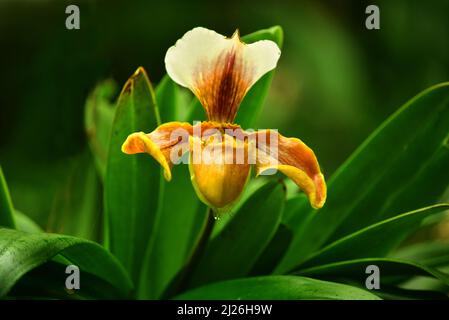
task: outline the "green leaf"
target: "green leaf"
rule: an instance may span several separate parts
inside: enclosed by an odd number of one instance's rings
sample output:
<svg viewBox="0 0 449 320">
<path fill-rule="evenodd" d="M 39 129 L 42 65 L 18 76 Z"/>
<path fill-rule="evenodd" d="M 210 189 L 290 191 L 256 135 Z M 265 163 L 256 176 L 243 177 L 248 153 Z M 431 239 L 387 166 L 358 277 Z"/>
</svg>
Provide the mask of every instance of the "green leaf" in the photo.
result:
<svg viewBox="0 0 449 320">
<path fill-rule="evenodd" d="M 449 204 L 440 204 L 402 214 L 372 225 L 340 239 L 323 248 L 301 264 L 301 268 L 315 266 L 338 261 L 361 258 L 386 256 L 390 251 L 401 243 L 405 238 L 409 234 L 417 229 L 423 220 L 431 215 L 436 214 L 449 209 Z"/>
<path fill-rule="evenodd" d="M 280 224 L 275 234 L 268 245 L 265 248 L 258 258 L 251 271 L 250 275 L 254 276 L 259 275 L 264 275 L 271 274 L 275 268 L 279 261 L 285 253 L 292 239 L 293 235 L 290 229 L 284 224 Z"/>
<path fill-rule="evenodd" d="M 449 266 L 449 242 L 445 241 L 430 241 L 428 242 L 418 243 L 403 248 L 391 254 L 390 257 L 400 259 L 411 261 L 418 262 L 427 266 L 438 267 L 444 267 Z"/>
<path fill-rule="evenodd" d="M 449 285 L 449 275 L 427 266 L 409 261 L 397 259 L 383 258 L 363 258 L 343 261 L 321 265 L 314 267 L 301 269 L 295 272 L 297 275 L 313 277 L 323 279 L 343 279 L 347 282 L 348 278 L 359 285 L 364 288 L 366 279 L 370 275 L 366 273 L 367 266 L 374 265 L 378 267 L 380 272 L 380 287 L 397 282 L 397 279 L 405 280 L 405 279 L 417 276 L 425 276 L 437 279 L 446 285 Z"/>
<path fill-rule="evenodd" d="M 423 290 L 443 293 L 449 298 L 449 286 L 435 277 L 434 278 L 427 276 L 418 275 L 410 279 L 399 278 L 396 280 L 400 285 L 401 289 L 412 290 Z M 447 275 L 449 274 L 449 269 L 446 267 L 444 271 L 439 268 L 437 270 Z"/>
<path fill-rule="evenodd" d="M 246 95 L 240 106 L 235 122 L 245 128 L 249 128 L 253 127 L 262 107 L 269 90 L 274 73 L 274 70 L 266 74 L 260 79 L 257 82 Z M 283 40 L 283 29 L 279 26 L 275 26 L 270 28 L 257 31 L 242 37 L 242 41 L 246 43 L 252 43 L 261 40 L 270 40 L 276 42 L 279 47 L 282 48 Z M 205 114 L 199 101 L 195 97 L 189 107 L 190 111 L 190 115 L 188 117 L 188 121 L 201 121 L 205 120 Z"/>
<path fill-rule="evenodd" d="M 244 189 L 240 198 L 233 206 L 228 214 L 220 215 L 219 222 L 214 225 L 211 236 L 211 239 L 215 238 L 227 225 L 235 217 L 235 213 L 243 206 L 248 199 L 252 196 L 261 188 L 271 181 L 267 176 L 260 176 L 256 178 L 252 173 Z"/>
<path fill-rule="evenodd" d="M 15 228 L 15 224 L 13 215 L 14 211 L 12 204 L 11 198 L 9 192 L 3 172 L 0 165 L 0 226 Z"/>
<path fill-rule="evenodd" d="M 250 180 L 241 197 L 233 207 L 231 211 L 221 217 L 215 222 L 207 215 L 205 206 L 201 205 L 195 213 L 196 219 L 192 224 L 191 236 L 188 240 L 188 255 L 183 259 L 183 263 L 177 266 L 177 272 L 175 277 L 172 276 L 169 284 L 161 297 L 170 297 L 181 291 L 188 285 L 188 278 L 191 273 L 197 266 L 200 259 L 201 259 L 208 241 L 212 241 L 217 236 L 225 229 L 229 222 L 239 215 L 235 215 L 248 199 L 261 188 L 267 184 L 267 180 L 262 178 Z M 156 241 L 154 246 L 161 247 L 167 247 L 161 243 L 172 243 L 173 248 L 169 252 L 178 253 L 180 244 L 184 243 L 182 235 L 186 233 L 185 226 L 190 224 L 184 223 L 173 229 L 173 225 L 165 230 L 165 234 L 176 234 L 172 241 L 166 238 L 162 241 Z M 153 267 L 148 270 L 154 269 L 154 265 L 161 265 L 161 269 L 166 270 L 170 268 L 168 260 L 174 261 L 173 255 L 167 255 L 162 252 L 156 253 L 155 251 L 154 256 Z M 167 213 L 166 221 L 174 222 L 168 218 L 174 215 L 180 215 L 179 219 L 182 223 L 186 219 L 182 216 L 186 210 L 184 205 L 184 209 L 180 209 Z M 172 206 L 180 204 L 176 201 L 169 201 L 177 192 L 168 197 L 172 193 L 166 192 L 168 203 L 172 203 Z M 265 266 L 265 260 L 272 262 L 272 251 L 260 262 Z M 157 273 L 153 272 L 155 283 L 160 282 L 160 277 Z M 179 194 L 185 194 L 186 190 L 178 191 Z M 164 260 L 165 255 L 172 258 Z M 142 283 L 146 283 L 145 279 L 142 279 Z M 189 187 L 191 189 L 191 185 L 189 181 Z M 163 272 L 162 276 L 167 273 Z M 196 198 L 194 194 L 192 198 Z M 176 222 L 175 226 L 179 225 Z"/>
<path fill-rule="evenodd" d="M 207 218 L 205 205 L 201 203 L 196 195 L 191 182 L 188 166 L 184 165 L 177 165 L 172 168 L 172 180 L 164 185 L 164 194 L 159 206 L 158 224 L 151 242 L 147 248 L 142 268 L 141 278 L 139 282 L 138 293 L 140 299 L 158 299 L 170 282 L 181 270 L 194 250 L 195 240 L 201 231 L 201 227 Z M 181 89 L 166 75 L 156 88 L 156 98 L 163 122 L 182 120 L 187 109 Z"/>
<path fill-rule="evenodd" d="M 20 278 L 29 271 L 46 262 L 58 254 L 62 255 L 80 268 L 80 270 L 88 272 L 100 278 L 114 286 L 121 292 L 124 297 L 128 296 L 132 288 L 132 284 L 123 268 L 117 260 L 99 245 L 93 242 L 69 236 L 42 233 L 36 234 L 32 234 L 4 228 L 0 228 L 0 284 L 0 297 L 3 297 Z"/>
<path fill-rule="evenodd" d="M 62 263 L 54 261 L 49 261 L 30 271 L 20 278 L 11 289 L 7 296 L 16 299 L 28 299 L 32 297 L 36 299 L 68 299 L 72 300 L 77 299 L 122 299 L 127 297 L 112 285 L 99 277 L 82 270 L 80 277 L 80 288 L 75 290 L 68 290 L 65 286 L 65 282 L 68 276 L 65 272 L 67 265 L 72 263 Z"/>
<path fill-rule="evenodd" d="M 15 219 L 17 227 L 17 230 L 29 233 L 39 233 L 43 232 L 39 225 L 30 218 L 23 213 L 17 210 L 15 210 Z"/>
<path fill-rule="evenodd" d="M 193 97 L 188 107 L 187 121 L 191 123 L 195 123 L 197 121 L 206 121 L 206 115 L 204 110 L 201 104 L 197 98 Z"/>
<path fill-rule="evenodd" d="M 156 88 L 156 99 L 162 123 L 173 121 L 187 121 L 187 117 L 190 112 L 189 106 L 192 101 L 192 93 L 187 89 L 179 86 L 166 74 L 159 83 Z"/>
<path fill-rule="evenodd" d="M 291 197 L 292 198 L 287 198 L 285 212 L 283 216 L 283 223 L 287 226 L 292 230 L 298 231 L 300 227 L 306 227 L 306 221 L 312 217 L 316 213 L 310 210 L 310 205 L 306 195 L 302 193 Z"/>
<path fill-rule="evenodd" d="M 101 213 L 102 207 L 101 203 L 102 193 L 101 182 L 94 163 L 93 158 L 87 149 L 78 156 L 68 165 L 66 181 L 58 190 L 54 198 L 51 212 L 48 219 L 47 230 L 53 230 L 58 233 L 79 237 L 95 241 L 100 241 L 101 227 L 102 217 Z"/>
<path fill-rule="evenodd" d="M 376 294 L 383 299 L 388 300 L 445 300 L 449 299 L 446 293 L 436 291 L 426 290 L 415 290 L 417 289 L 412 290 L 401 288 L 385 286 L 379 290 L 376 290 Z"/>
<path fill-rule="evenodd" d="M 188 277 L 197 266 L 200 258 L 201 258 L 205 250 L 207 244 L 211 236 L 212 231 L 216 220 L 213 214 L 212 209 L 208 208 L 206 214 L 206 218 L 203 222 L 200 228 L 200 231 L 194 240 L 193 250 L 190 253 L 183 267 L 170 282 L 160 297 L 162 299 L 167 299 L 177 295 L 179 292 L 183 292 L 187 287 L 188 283 Z"/>
<path fill-rule="evenodd" d="M 143 299 L 152 299 L 159 298 L 171 280 L 180 272 L 195 249 L 195 240 L 199 235 L 201 231 L 201 227 L 205 222 L 207 218 L 206 211 L 206 206 L 199 201 L 196 195 L 191 182 L 188 166 L 183 164 L 172 167 L 172 180 L 165 184 L 164 197 L 161 204 L 159 220 L 154 240 L 147 250 L 146 255 L 142 269 L 142 276 L 139 285 L 139 297 Z"/>
<path fill-rule="evenodd" d="M 293 238 L 293 234 L 292 230 L 298 225 L 301 225 L 307 215 L 305 211 L 303 215 L 295 215 L 299 205 L 300 206 L 309 205 L 308 201 L 306 202 L 302 201 L 306 194 L 295 195 L 288 199 L 288 187 L 287 189 L 287 198 L 282 216 L 282 222 L 269 244 L 259 258 L 250 274 L 253 275 L 263 275 L 272 273 L 279 262 L 285 254 Z"/>
<path fill-rule="evenodd" d="M 155 227 L 159 200 L 162 195 L 162 177 L 160 167 L 155 160 L 146 154 L 128 155 L 122 153 L 121 146 L 129 134 L 140 131 L 148 132 L 160 123 L 159 116 L 152 87 L 143 68 L 138 68 L 134 75 L 127 81 L 118 100 L 116 112 L 114 118 L 108 154 L 108 159 L 106 169 L 104 197 L 106 224 L 106 242 L 110 250 L 122 263 L 136 283 L 141 271 L 141 266 L 145 251 Z"/>
<path fill-rule="evenodd" d="M 354 287 L 342 284 L 317 280 L 303 277 L 291 276 L 266 276 L 226 281 L 215 283 L 189 291 L 178 296 L 176 299 L 185 300 L 201 300 L 205 299 L 210 300 L 268 300 L 288 300 L 305 299 L 309 300 L 313 299 L 364 300 L 379 300 L 377 296 L 367 291 Z"/>
<path fill-rule="evenodd" d="M 113 103 L 111 103 L 117 92 L 117 84 L 111 80 L 107 80 L 95 86 L 96 87 L 87 99 L 85 107 L 84 123 L 89 145 L 90 148 L 94 156 L 96 166 L 99 173 L 103 180 L 105 175 L 108 149 L 111 131 L 115 108 Z"/>
<path fill-rule="evenodd" d="M 178 88 L 176 84 L 172 81 L 168 75 L 165 75 L 157 86 L 155 90 L 155 95 L 160 114 L 161 120 L 162 123 L 172 121 L 177 121 L 177 98 Z"/>
<path fill-rule="evenodd" d="M 214 281 L 223 280 L 243 276 L 249 273 L 260 255 L 273 237 L 279 225 L 283 209 L 285 198 L 284 186 L 275 181 L 271 181 L 254 193 L 242 206 L 235 214 L 234 218 L 228 222 L 221 232 L 211 240 L 198 264 L 197 268 L 193 271 L 188 285 L 191 287 Z"/>
<path fill-rule="evenodd" d="M 191 95 L 186 89 L 179 86 L 167 75 L 165 75 L 157 86 L 155 90 L 156 99 L 158 106 L 162 123 L 173 121 L 184 121 L 188 112 L 188 105 L 191 100 Z"/>
<path fill-rule="evenodd" d="M 390 217 L 396 213 L 430 205 L 438 201 L 448 185 L 449 175 L 447 168 L 449 161 L 449 83 L 443 83 L 424 91 L 409 101 L 378 128 L 333 175 L 328 184 L 328 198 L 325 207 L 312 216 L 301 226 L 296 229 L 293 242 L 277 269 L 280 272 L 287 270 L 305 259 L 322 246 L 341 237 L 373 223 Z"/>
</svg>

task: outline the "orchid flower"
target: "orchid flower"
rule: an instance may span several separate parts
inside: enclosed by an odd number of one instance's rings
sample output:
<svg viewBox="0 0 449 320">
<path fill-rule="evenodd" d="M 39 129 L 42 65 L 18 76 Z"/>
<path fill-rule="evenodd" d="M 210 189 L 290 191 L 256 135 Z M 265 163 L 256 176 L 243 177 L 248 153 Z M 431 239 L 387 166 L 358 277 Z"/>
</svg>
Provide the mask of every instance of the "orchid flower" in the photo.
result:
<svg viewBox="0 0 449 320">
<path fill-rule="evenodd" d="M 238 200 L 250 176 L 251 165 L 255 165 L 257 175 L 271 173 L 278 170 L 290 178 L 306 193 L 313 208 L 322 208 L 326 198 L 326 184 L 314 152 L 299 139 L 283 137 L 274 130 L 262 130 L 256 131 L 244 130 L 237 124 L 233 123 L 242 100 L 251 87 L 265 74 L 275 68 L 281 53 L 279 47 L 273 41 L 263 40 L 248 44 L 242 42 L 237 31 L 230 39 L 210 30 L 200 27 L 189 31 L 168 50 L 165 57 L 165 64 L 168 75 L 178 84 L 191 90 L 200 101 L 207 115 L 207 121 L 191 124 L 184 122 L 170 122 L 161 125 L 149 134 L 138 132 L 130 134 L 122 146 L 122 151 L 127 154 L 148 153 L 158 161 L 163 168 L 166 180 L 170 181 L 172 166 L 182 161 L 183 154 L 189 152 L 189 165 L 192 183 L 199 198 L 216 212 L 227 211 Z"/>
</svg>

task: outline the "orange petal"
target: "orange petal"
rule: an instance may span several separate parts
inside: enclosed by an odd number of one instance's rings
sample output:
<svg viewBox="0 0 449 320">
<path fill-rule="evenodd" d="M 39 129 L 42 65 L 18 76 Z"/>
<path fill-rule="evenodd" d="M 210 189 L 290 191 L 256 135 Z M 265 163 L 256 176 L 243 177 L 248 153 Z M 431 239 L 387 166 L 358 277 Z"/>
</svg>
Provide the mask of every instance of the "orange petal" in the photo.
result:
<svg viewBox="0 0 449 320">
<path fill-rule="evenodd" d="M 270 169 L 279 170 L 291 179 L 305 192 L 309 199 L 311 206 L 316 209 L 320 208 L 325 204 L 327 190 L 325 180 L 320 168 L 316 157 L 313 151 L 299 139 L 295 138 L 287 138 L 279 134 L 273 130 L 264 130 L 253 133 L 256 137 L 257 154 L 256 159 L 256 171 L 257 175 L 262 174 Z"/>
<path fill-rule="evenodd" d="M 167 181 L 171 180 L 171 169 L 174 157 L 182 157 L 181 150 L 188 151 L 189 143 L 189 137 L 192 133 L 192 127 L 189 123 L 174 122 L 170 122 L 161 125 L 148 135 L 143 132 L 138 132 L 130 134 L 122 146 L 122 152 L 129 154 L 143 153 L 145 152 L 149 154 L 158 161 L 160 165 L 164 168 L 164 176 Z"/>
</svg>

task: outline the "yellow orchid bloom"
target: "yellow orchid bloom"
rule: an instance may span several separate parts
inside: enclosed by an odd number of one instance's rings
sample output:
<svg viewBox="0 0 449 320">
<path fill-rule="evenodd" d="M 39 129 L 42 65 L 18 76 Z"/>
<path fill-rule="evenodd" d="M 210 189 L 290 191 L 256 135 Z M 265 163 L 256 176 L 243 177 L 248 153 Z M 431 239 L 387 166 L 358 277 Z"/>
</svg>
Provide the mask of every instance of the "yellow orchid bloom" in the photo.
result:
<svg viewBox="0 0 449 320">
<path fill-rule="evenodd" d="M 251 165 L 255 165 L 257 175 L 270 173 L 279 170 L 293 180 L 307 195 L 312 207 L 321 209 L 326 199 L 326 184 L 314 152 L 300 140 L 296 138 L 287 138 L 279 134 L 274 130 L 245 131 L 238 125 L 233 123 L 240 104 L 246 94 L 253 84 L 265 74 L 276 67 L 281 51 L 273 41 L 263 40 L 248 44 L 242 43 L 237 31 L 231 38 L 227 38 L 211 30 L 199 27 L 188 32 L 167 51 L 165 61 L 167 73 L 176 83 L 191 90 L 200 101 L 206 112 L 208 121 L 193 123 L 170 122 L 161 125 L 149 134 L 139 132 L 130 134 L 122 146 L 123 153 L 130 154 L 146 152 L 156 159 L 163 167 L 166 180 L 171 180 L 171 167 L 181 162 L 183 153 L 190 152 L 189 164 L 191 179 L 197 194 L 202 201 L 217 212 L 226 211 L 234 204 L 242 193 L 250 174 Z"/>
</svg>

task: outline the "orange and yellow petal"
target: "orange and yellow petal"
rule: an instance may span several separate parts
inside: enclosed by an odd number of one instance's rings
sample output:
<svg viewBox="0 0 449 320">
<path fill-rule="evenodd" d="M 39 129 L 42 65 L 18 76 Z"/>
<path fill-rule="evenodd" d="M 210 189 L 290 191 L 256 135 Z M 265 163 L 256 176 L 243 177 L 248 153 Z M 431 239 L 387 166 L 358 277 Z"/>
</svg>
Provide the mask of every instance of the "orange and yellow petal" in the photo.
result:
<svg viewBox="0 0 449 320">
<path fill-rule="evenodd" d="M 299 139 L 295 138 L 287 138 L 279 134 L 273 130 L 264 130 L 255 133 L 257 153 L 256 160 L 256 173 L 258 175 L 273 169 L 278 170 L 294 181 L 306 194 L 312 207 L 316 209 L 322 208 L 326 200 L 327 192 L 326 182 L 322 173 L 317 159 L 312 149 L 310 148 Z"/>
<path fill-rule="evenodd" d="M 171 181 L 171 168 L 173 164 L 174 153 L 175 149 L 178 157 L 183 156 L 178 151 L 183 150 L 187 151 L 189 146 L 189 137 L 192 133 L 192 127 L 189 123 L 174 122 L 170 122 L 162 125 L 157 128 L 152 132 L 148 134 L 142 132 L 138 132 L 130 134 L 122 146 L 122 152 L 127 154 L 146 153 L 150 155 L 163 167 L 165 180 Z"/>
</svg>

